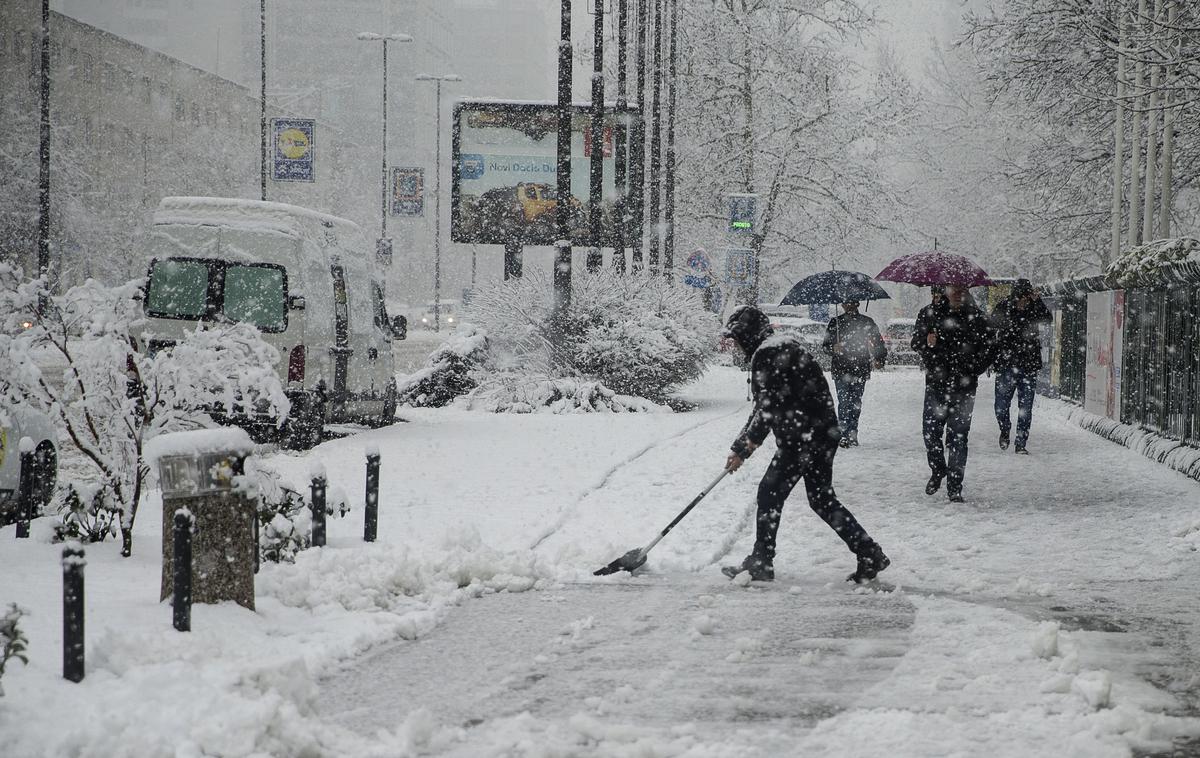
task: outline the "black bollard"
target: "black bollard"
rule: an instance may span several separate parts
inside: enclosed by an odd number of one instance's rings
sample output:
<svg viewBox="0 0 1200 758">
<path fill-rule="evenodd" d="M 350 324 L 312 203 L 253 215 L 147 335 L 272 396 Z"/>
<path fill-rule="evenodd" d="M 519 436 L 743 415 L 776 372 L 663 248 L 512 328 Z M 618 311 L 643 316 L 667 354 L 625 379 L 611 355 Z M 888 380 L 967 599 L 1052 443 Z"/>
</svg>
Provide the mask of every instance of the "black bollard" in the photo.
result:
<svg viewBox="0 0 1200 758">
<path fill-rule="evenodd" d="M 18 490 L 16 538 L 30 538 L 30 524 L 34 514 L 35 505 L 34 500 L 33 483 L 35 472 L 34 454 L 32 450 L 22 449 L 28 445 L 22 444 L 19 462 L 19 486 Z M 25 443 L 28 438 L 22 438 L 21 442 Z"/>
<path fill-rule="evenodd" d="M 63 678 L 73 682 L 80 682 L 84 677 L 84 569 L 86 565 L 84 549 L 75 542 L 64 547 L 62 555 L 63 581 Z"/>
<path fill-rule="evenodd" d="M 381 457 L 378 451 L 368 452 L 367 459 L 366 476 L 365 514 L 364 529 L 364 542 L 374 542 L 377 537 L 378 507 Z"/>
<path fill-rule="evenodd" d="M 326 546 L 326 493 L 327 483 L 324 475 L 314 476 L 311 482 L 311 504 L 312 512 L 311 545 L 317 547 Z"/>
<path fill-rule="evenodd" d="M 183 632 L 190 631 L 190 616 L 192 601 L 192 537 L 193 517 L 188 510 L 181 508 L 175 512 L 173 522 L 173 555 L 172 559 L 173 581 L 173 623 L 175 630 Z"/>
</svg>

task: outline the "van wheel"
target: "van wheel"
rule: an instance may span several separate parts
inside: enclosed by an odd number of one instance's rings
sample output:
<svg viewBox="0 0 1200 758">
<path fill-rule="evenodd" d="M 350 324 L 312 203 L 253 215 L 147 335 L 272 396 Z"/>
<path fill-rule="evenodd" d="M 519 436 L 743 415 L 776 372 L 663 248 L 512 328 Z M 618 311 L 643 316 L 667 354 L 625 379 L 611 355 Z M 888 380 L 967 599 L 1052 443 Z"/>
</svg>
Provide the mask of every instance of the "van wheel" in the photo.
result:
<svg viewBox="0 0 1200 758">
<path fill-rule="evenodd" d="M 53 496 L 57 478 L 57 454 L 53 445 L 49 442 L 44 441 L 36 449 L 34 455 L 34 466 L 33 495 L 35 508 L 39 511 L 44 510 L 50 503 Z"/>
</svg>

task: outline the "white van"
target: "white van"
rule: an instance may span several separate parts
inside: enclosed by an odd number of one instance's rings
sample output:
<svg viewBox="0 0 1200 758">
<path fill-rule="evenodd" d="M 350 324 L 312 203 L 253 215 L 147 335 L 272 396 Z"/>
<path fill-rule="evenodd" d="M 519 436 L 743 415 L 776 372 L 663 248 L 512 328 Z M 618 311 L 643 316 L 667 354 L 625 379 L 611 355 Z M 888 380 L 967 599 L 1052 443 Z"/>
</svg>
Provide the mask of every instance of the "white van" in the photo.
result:
<svg viewBox="0 0 1200 758">
<path fill-rule="evenodd" d="M 404 317 L 389 318 L 386 309 L 383 277 L 374 266 L 374 251 L 359 226 L 347 220 L 286 204 L 226 198 L 164 197 L 155 213 L 149 241 L 149 270 L 144 303 L 148 324 L 138 347 L 151 352 L 171 346 L 199 321 L 247 322 L 255 325 L 282 356 L 276 368 L 292 403 L 284 440 L 290 446 L 305 448 L 320 441 L 323 423 L 345 421 L 391 423 L 397 402 L 392 351 L 392 339 L 403 339 Z M 243 411 L 235 414 L 219 410 L 226 420 L 254 429 L 269 426 L 269 421 Z"/>
</svg>

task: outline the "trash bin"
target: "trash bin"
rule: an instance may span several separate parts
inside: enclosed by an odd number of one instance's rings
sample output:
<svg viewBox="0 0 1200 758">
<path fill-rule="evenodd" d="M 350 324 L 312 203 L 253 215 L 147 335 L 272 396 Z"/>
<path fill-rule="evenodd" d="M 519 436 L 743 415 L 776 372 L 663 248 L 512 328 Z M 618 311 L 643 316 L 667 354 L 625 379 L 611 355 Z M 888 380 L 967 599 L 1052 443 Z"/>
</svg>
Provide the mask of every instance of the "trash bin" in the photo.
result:
<svg viewBox="0 0 1200 758">
<path fill-rule="evenodd" d="M 252 450 L 252 441 L 243 429 L 224 428 L 163 434 L 153 439 L 147 446 L 147 461 L 152 466 L 157 465 L 163 498 L 163 558 L 160 601 L 171 597 L 173 580 L 173 547 L 172 530 L 175 512 L 182 508 L 190 512 L 194 520 L 192 603 L 214 603 L 231 600 L 251 610 L 255 608 L 254 577 L 257 567 L 257 505 L 245 488 L 236 487 L 235 478 L 243 473 L 245 460 Z"/>
</svg>

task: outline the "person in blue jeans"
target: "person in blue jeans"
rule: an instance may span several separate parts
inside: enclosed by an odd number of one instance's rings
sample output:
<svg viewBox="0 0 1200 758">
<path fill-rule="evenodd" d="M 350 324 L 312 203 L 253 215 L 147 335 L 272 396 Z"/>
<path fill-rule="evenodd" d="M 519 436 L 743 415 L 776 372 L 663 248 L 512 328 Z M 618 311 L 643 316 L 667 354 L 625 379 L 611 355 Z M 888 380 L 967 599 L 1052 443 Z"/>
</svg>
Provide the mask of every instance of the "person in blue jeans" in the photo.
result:
<svg viewBox="0 0 1200 758">
<path fill-rule="evenodd" d="M 859 303 L 855 301 L 842 303 L 843 313 L 829 322 L 822 347 L 825 352 L 831 355 L 831 371 L 836 389 L 838 419 L 842 434 L 839 444 L 843 448 L 858 445 L 858 427 L 865 384 L 874 369 L 882 369 L 887 355 L 887 350 L 875 320 L 858 312 Z"/>
<path fill-rule="evenodd" d="M 1010 410 L 1014 394 L 1017 398 L 1018 408 L 1015 450 L 1017 454 L 1028 455 L 1027 444 L 1031 427 L 1032 413 L 1037 377 L 1042 366 L 1040 332 L 1037 324 L 1051 320 L 1051 314 L 1027 279 L 1018 279 L 1009 297 L 997 304 L 990 318 L 996 341 L 993 368 L 996 373 L 994 408 L 1000 432 L 999 445 L 1002 450 L 1009 448 L 1012 426 Z"/>
</svg>

